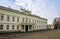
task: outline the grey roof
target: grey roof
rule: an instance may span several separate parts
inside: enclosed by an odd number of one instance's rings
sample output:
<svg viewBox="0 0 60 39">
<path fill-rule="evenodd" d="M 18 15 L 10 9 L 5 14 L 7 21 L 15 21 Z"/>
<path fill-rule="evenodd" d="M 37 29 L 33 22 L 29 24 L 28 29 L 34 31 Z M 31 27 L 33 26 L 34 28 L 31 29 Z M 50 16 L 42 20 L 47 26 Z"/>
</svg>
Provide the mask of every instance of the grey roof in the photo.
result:
<svg viewBox="0 0 60 39">
<path fill-rule="evenodd" d="M 13 9 L 1 6 L 0 5 L 0 9 L 13 12 L 25 15 L 36 17 L 41 19 L 48 20 L 46 19 L 41 17 L 31 14 L 24 14 L 24 12 L 21 12 L 18 10 Z"/>
</svg>

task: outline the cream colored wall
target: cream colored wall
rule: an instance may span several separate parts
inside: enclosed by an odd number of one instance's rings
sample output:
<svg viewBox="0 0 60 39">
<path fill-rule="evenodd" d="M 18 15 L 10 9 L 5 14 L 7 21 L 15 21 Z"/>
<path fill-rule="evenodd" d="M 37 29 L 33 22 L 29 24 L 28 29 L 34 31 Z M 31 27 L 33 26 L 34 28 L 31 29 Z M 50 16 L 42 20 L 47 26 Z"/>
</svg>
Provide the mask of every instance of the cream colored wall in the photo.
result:
<svg viewBox="0 0 60 39">
<path fill-rule="evenodd" d="M 6 26 L 7 23 L 8 24 L 10 25 L 10 30 L 12 30 L 11 27 L 13 25 L 15 25 L 15 30 L 17 30 L 16 27 L 16 25 L 20 25 L 19 29 L 20 28 L 21 31 L 25 31 L 21 29 L 21 27 L 20 23 L 21 25 L 22 21 L 22 18 L 26 18 L 31 19 L 31 22 L 34 23 L 36 24 L 34 25 L 32 26 L 34 27 L 33 30 L 34 30 L 46 29 L 47 24 L 47 20 L 42 19 L 38 18 L 25 15 L 24 15 L 17 13 L 12 12 L 3 10 L 0 10 L 0 14 L 3 14 L 4 16 L 4 21 L 1 21 L 0 19 L 0 24 L 5 24 L 3 25 Z M 10 20 L 11 21 L 7 22 L 7 17 L 6 19 L 7 15 L 10 16 Z M 15 17 L 15 22 L 12 22 L 12 17 L 14 16 Z M 16 18 L 19 17 L 19 22 L 16 21 L 17 19 Z M 41 22 L 37 24 L 36 22 L 38 21 L 39 21 Z M 36 21 L 35 23 L 35 21 L 33 22 L 33 20 L 37 20 Z M 6 28 L 5 26 L 4 29 L 5 31 L 6 29 Z M 37 27 L 38 25 L 38 29 Z"/>
<path fill-rule="evenodd" d="M 36 18 L 38 19 L 35 19 L 40 21 L 41 22 L 37 24 L 36 22 L 35 27 L 36 27 L 35 30 L 37 30 L 46 29 L 47 27 L 47 25 L 46 20 Z M 44 22 L 45 22 L 45 23 L 44 24 Z"/>
<path fill-rule="evenodd" d="M 54 25 L 48 25 L 48 29 L 54 29 Z"/>
</svg>

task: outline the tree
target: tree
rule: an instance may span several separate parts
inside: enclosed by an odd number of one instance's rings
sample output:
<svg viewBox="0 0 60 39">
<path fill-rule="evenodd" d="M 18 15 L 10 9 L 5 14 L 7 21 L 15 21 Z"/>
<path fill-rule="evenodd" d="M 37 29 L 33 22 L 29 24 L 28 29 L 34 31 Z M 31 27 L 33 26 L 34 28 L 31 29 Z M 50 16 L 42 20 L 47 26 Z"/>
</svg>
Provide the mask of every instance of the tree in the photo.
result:
<svg viewBox="0 0 60 39">
<path fill-rule="evenodd" d="M 53 22 L 54 26 L 55 29 L 60 28 L 60 20 L 59 22 L 60 19 L 59 18 L 55 18 Z M 58 19 L 59 19 L 59 20 L 58 21 Z"/>
</svg>

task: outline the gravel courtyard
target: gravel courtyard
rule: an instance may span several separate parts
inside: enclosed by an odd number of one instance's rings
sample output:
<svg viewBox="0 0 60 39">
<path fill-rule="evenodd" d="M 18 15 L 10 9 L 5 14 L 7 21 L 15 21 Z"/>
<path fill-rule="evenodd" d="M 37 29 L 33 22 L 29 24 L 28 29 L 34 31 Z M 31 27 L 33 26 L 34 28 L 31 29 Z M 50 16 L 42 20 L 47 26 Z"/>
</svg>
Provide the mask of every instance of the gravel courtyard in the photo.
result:
<svg viewBox="0 0 60 39">
<path fill-rule="evenodd" d="M 25 33 L 16 33 L 6 34 L 2 34 L 0 35 L 0 39 L 60 39 L 60 29 L 56 29 L 58 30 L 54 30 L 44 31 L 33 32 Z"/>
</svg>

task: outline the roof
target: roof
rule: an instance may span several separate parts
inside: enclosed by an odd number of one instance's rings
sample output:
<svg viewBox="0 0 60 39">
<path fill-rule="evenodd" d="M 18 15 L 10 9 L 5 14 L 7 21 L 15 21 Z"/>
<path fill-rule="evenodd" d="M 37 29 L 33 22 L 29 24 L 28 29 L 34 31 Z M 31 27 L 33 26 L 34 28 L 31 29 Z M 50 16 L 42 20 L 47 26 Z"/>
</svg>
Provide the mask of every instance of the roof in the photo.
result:
<svg viewBox="0 0 60 39">
<path fill-rule="evenodd" d="M 0 9 L 13 12 L 25 15 L 36 17 L 41 19 L 48 20 L 46 19 L 41 17 L 31 14 L 24 14 L 24 12 L 21 12 L 18 10 L 13 9 L 1 6 L 0 5 Z"/>
</svg>

